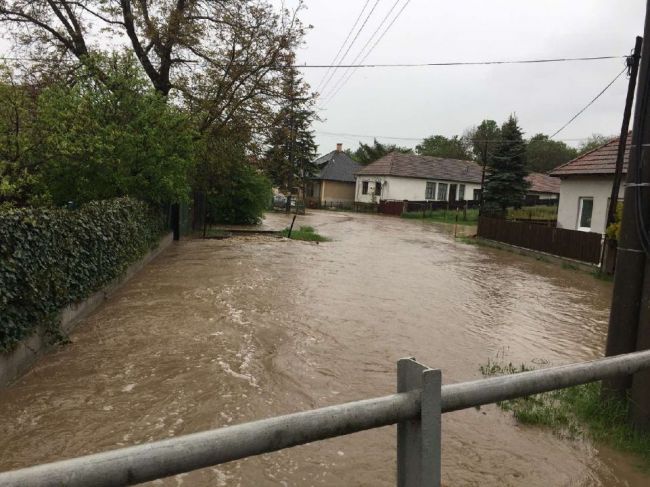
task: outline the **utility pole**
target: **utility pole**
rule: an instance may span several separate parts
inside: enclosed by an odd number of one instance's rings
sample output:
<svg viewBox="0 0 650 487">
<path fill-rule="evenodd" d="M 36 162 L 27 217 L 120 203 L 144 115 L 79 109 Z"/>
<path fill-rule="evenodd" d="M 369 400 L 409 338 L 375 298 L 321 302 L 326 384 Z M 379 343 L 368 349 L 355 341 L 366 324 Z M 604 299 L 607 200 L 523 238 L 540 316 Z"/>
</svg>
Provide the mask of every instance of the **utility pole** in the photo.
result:
<svg viewBox="0 0 650 487">
<path fill-rule="evenodd" d="M 485 140 L 481 156 L 482 156 L 482 170 L 480 190 L 479 207 L 479 216 L 481 216 L 483 211 L 484 191 L 484 186 L 486 170 L 487 160 L 487 150 L 488 142 L 489 141 Z"/>
<path fill-rule="evenodd" d="M 626 100 L 621 128 L 613 183 L 609 202 L 605 228 L 606 229 L 616 221 L 616 212 L 618 204 L 619 190 L 622 178 L 623 167 L 629 128 L 629 125 L 634 97 L 643 40 L 641 36 L 637 36 L 632 55 L 627 58 L 629 80 Z M 599 273 L 605 272 L 605 261 L 606 257 L 610 251 L 610 240 L 606 232 L 602 247 Z"/>
<path fill-rule="evenodd" d="M 606 228 L 615 222 L 616 216 L 616 209 L 619 193 L 619 188 L 621 183 L 623 166 L 632 108 L 640 58 L 643 41 L 643 37 L 637 36 L 633 53 L 628 59 L 629 77 L 629 82 L 619 141 L 614 179 L 611 194 L 607 217 Z"/>
<path fill-rule="evenodd" d="M 617 259 L 606 349 L 606 355 L 611 356 L 635 351 L 637 347 L 637 338 L 646 262 L 646 257 L 639 228 L 644 205 L 648 200 L 637 206 L 637 194 L 645 195 L 649 189 L 640 185 L 641 181 L 650 181 L 650 165 L 644 163 L 647 153 L 642 151 L 643 145 L 650 142 L 650 113 L 648 109 L 650 58 L 650 43 L 643 42 L 639 80 L 637 87 L 632 139 L 624 197 L 624 210 Z M 618 396 L 624 398 L 633 380 L 629 375 L 603 381 L 603 395 L 608 396 Z M 650 0 L 647 0 L 644 39 L 650 38 Z"/>
</svg>

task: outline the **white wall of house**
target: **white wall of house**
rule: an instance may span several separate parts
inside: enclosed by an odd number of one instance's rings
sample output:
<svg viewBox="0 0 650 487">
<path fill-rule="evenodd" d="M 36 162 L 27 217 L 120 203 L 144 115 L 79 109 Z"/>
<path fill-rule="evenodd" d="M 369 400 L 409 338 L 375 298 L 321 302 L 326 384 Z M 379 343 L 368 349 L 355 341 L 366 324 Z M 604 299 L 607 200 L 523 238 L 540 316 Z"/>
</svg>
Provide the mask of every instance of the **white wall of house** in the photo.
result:
<svg viewBox="0 0 650 487">
<path fill-rule="evenodd" d="M 560 198 L 558 210 L 558 227 L 575 230 L 579 229 L 580 208 L 582 199 L 593 199 L 593 204 L 590 231 L 598 233 L 604 233 L 609 199 L 610 198 L 613 181 L 613 176 L 604 177 L 590 176 L 570 176 L 561 180 L 560 191 Z M 623 183 L 619 191 L 619 198 L 623 199 Z"/>
<path fill-rule="evenodd" d="M 433 201 L 449 199 L 449 188 L 451 184 L 457 185 L 456 194 L 456 200 L 461 199 L 459 193 L 461 183 L 465 188 L 465 193 L 462 199 L 469 200 L 474 199 L 474 190 L 480 190 L 480 184 L 452 181 L 429 179 L 410 178 L 391 176 L 358 176 L 356 180 L 355 201 L 364 203 L 379 202 L 380 199 L 419 201 L 429 200 Z M 427 198 L 427 182 L 435 184 L 434 198 Z M 381 183 L 381 195 L 376 195 L 375 192 L 376 183 Z M 368 190 L 367 194 L 363 194 L 364 181 L 368 183 Z M 441 184 L 446 185 L 446 189 L 444 195 L 440 191 Z"/>
</svg>

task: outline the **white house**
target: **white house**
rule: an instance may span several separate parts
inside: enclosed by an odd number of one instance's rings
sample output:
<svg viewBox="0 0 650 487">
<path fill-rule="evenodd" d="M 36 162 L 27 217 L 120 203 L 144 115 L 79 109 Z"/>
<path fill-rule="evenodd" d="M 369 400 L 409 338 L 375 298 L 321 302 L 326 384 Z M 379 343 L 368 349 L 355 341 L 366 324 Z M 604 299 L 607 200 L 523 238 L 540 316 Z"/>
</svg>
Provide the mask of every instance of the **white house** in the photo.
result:
<svg viewBox="0 0 650 487">
<path fill-rule="evenodd" d="M 558 227 L 562 228 L 601 233 L 605 232 L 608 207 L 612 188 L 619 142 L 618 137 L 602 146 L 584 154 L 548 172 L 552 176 L 560 178 L 560 198 L 558 212 Z M 629 133 L 624 160 L 623 174 L 627 173 L 627 168 L 631 136 Z M 619 189 L 619 199 L 623 198 L 623 184 Z"/>
<path fill-rule="evenodd" d="M 437 201 L 475 200 L 480 198 L 482 168 L 476 162 L 393 152 L 362 168 L 356 174 L 355 202 L 364 203 L 377 203 L 381 200 Z"/>
</svg>

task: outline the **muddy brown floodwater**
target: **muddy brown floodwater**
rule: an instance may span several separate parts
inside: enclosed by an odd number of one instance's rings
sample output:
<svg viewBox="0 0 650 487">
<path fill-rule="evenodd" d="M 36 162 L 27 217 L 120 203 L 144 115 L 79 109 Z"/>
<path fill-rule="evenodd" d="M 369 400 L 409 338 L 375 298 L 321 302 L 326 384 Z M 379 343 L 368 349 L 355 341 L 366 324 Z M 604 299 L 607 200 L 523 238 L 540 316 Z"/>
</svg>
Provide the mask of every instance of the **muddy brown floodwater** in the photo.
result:
<svg viewBox="0 0 650 487">
<path fill-rule="evenodd" d="M 44 357 L 28 375 L 0 394 L 0 471 L 317 407 L 394 393 L 396 360 L 407 355 L 443 371 L 444 384 L 479 378 L 479 365 L 501 353 L 514 362 L 546 362 L 560 364 L 600 357 L 606 334 L 611 286 L 583 273 L 502 251 L 468 245 L 454 240 L 446 227 L 382 216 L 332 212 L 314 212 L 298 219 L 297 224 L 309 224 L 334 240 L 320 245 L 260 236 L 217 240 L 186 240 L 174 245 L 135 277 L 74 331 L 71 343 Z M 443 483 L 449 486 L 650 486 L 650 478 L 639 472 L 635 459 L 584 441 L 562 440 L 547 430 L 517 425 L 510 416 L 493 406 L 447 414 L 443 418 Z M 395 481 L 395 428 L 387 427 L 186 474 L 152 484 L 213 486 L 316 485 L 354 485 L 393 486 Z M 270 221 L 284 223 L 285 216 L 272 215 Z"/>
</svg>

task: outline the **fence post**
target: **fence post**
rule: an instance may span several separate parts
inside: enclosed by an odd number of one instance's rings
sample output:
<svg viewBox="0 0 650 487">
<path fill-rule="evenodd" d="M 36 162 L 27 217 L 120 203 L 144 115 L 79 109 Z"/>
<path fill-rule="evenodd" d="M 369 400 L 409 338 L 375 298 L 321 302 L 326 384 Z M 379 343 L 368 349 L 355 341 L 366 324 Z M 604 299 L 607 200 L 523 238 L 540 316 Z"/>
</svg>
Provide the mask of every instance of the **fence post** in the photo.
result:
<svg viewBox="0 0 650 487">
<path fill-rule="evenodd" d="M 414 358 L 406 358 L 398 360 L 397 369 L 397 392 L 406 392 L 416 389 L 422 389 L 421 404 L 421 413 L 419 418 L 398 423 L 397 432 L 397 487 L 440 487 L 441 477 L 441 371 L 428 368 L 416 362 Z"/>
</svg>

